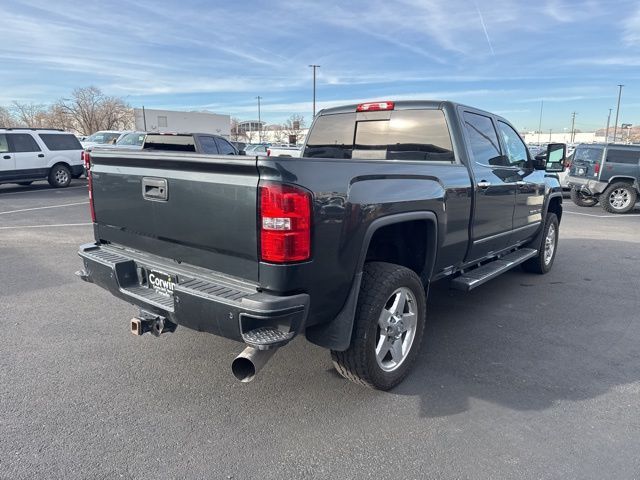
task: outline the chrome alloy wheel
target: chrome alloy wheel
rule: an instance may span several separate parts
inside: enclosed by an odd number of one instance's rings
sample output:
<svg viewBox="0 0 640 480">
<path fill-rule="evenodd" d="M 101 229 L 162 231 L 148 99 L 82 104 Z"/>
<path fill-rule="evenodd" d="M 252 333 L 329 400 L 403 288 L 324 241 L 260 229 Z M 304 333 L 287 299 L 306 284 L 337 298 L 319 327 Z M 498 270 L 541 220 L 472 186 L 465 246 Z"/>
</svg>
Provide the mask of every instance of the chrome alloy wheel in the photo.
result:
<svg viewBox="0 0 640 480">
<path fill-rule="evenodd" d="M 612 207 L 617 210 L 624 209 L 630 204 L 631 198 L 628 190 L 624 188 L 616 188 L 610 193 L 609 198 L 609 202 Z"/>
<path fill-rule="evenodd" d="M 69 181 L 69 176 L 66 170 L 62 169 L 58 169 L 55 173 L 54 177 L 55 177 L 56 182 L 61 185 L 65 184 Z"/>
<path fill-rule="evenodd" d="M 557 234 L 555 225 L 551 224 L 548 229 L 547 234 L 545 238 L 544 255 L 544 261 L 545 265 L 549 265 L 553 258 L 556 246 L 556 236 Z"/>
<path fill-rule="evenodd" d="M 400 287 L 392 293 L 382 310 L 378 323 L 375 351 L 377 363 L 385 372 L 391 372 L 397 369 L 407 357 L 415 338 L 418 312 L 415 296 L 408 287 Z"/>
</svg>

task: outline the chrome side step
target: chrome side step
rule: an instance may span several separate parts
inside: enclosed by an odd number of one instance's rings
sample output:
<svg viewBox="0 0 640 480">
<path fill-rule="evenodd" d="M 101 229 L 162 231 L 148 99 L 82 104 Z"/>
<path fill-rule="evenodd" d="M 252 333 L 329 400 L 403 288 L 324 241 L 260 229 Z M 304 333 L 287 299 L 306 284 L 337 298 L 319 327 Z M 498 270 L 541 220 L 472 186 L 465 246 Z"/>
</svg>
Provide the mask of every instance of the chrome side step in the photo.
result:
<svg viewBox="0 0 640 480">
<path fill-rule="evenodd" d="M 451 287 L 458 290 L 467 291 L 471 290 L 481 285 L 527 260 L 537 255 L 538 251 L 534 249 L 524 248 L 515 251 L 479 267 L 468 271 L 451 281 Z"/>
</svg>

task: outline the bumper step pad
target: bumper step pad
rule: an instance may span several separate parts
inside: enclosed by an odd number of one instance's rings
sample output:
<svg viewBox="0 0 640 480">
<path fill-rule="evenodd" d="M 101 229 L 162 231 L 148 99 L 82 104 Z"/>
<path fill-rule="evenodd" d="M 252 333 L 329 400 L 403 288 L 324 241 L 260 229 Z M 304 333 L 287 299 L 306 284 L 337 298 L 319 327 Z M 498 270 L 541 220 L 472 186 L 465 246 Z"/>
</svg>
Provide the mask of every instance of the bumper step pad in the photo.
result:
<svg viewBox="0 0 640 480">
<path fill-rule="evenodd" d="M 242 338 L 246 344 L 257 349 L 262 350 L 281 347 L 288 343 L 294 336 L 296 332 L 284 332 L 274 327 L 261 327 L 242 334 Z"/>
</svg>

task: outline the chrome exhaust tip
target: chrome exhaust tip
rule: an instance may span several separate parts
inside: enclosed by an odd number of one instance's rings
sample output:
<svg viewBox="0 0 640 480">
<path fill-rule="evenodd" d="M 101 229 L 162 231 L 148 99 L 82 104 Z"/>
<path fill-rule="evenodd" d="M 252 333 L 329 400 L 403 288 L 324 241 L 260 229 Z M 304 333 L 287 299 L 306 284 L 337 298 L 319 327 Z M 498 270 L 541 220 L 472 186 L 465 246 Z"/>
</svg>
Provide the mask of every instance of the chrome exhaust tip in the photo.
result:
<svg viewBox="0 0 640 480">
<path fill-rule="evenodd" d="M 247 347 L 232 361 L 232 372 L 236 379 L 245 383 L 251 382 L 257 374 L 271 358 L 277 349 L 259 350 L 252 347 Z"/>
</svg>

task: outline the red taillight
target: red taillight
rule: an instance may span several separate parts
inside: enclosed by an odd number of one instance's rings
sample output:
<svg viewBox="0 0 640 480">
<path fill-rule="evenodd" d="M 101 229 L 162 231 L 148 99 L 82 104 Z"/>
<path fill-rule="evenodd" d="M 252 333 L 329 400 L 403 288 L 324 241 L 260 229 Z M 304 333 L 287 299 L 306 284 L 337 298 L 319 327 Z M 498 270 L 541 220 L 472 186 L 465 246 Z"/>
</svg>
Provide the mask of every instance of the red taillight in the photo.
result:
<svg viewBox="0 0 640 480">
<path fill-rule="evenodd" d="M 600 171 L 600 163 L 596 163 L 594 167 L 594 175 L 598 175 Z"/>
<path fill-rule="evenodd" d="M 357 107 L 356 111 L 359 112 L 377 111 L 394 110 L 395 106 L 395 102 L 387 101 L 385 102 L 375 102 L 359 104 Z"/>
<path fill-rule="evenodd" d="M 271 150 L 269 149 L 267 149 L 266 154 L 267 152 L 267 156 L 271 156 Z"/>
<path fill-rule="evenodd" d="M 96 223 L 96 218 L 94 204 L 94 196 L 92 180 L 92 176 L 90 166 L 90 156 L 89 152 L 83 152 L 83 160 L 85 165 L 87 181 L 88 181 L 88 185 L 89 201 L 91 218 L 93 223 Z"/>
<path fill-rule="evenodd" d="M 311 193 L 294 186 L 268 183 L 260 186 L 260 255 L 262 261 L 277 263 L 295 262 L 309 260 L 311 253 Z"/>
</svg>

